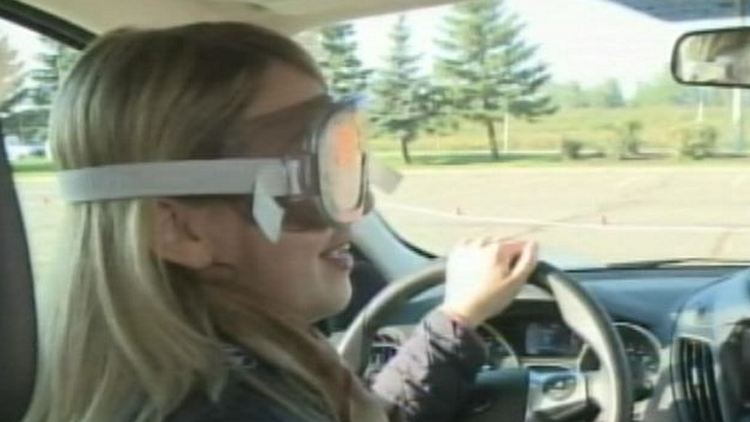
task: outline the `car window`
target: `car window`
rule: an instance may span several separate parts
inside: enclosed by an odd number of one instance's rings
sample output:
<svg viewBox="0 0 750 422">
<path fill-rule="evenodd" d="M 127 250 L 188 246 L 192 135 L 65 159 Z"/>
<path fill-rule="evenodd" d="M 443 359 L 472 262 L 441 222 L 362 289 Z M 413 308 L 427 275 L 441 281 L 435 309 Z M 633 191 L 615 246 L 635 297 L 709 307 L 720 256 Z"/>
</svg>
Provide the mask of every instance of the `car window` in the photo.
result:
<svg viewBox="0 0 750 422">
<path fill-rule="evenodd" d="M 460 237 L 493 234 L 505 239 L 528 238 L 539 240 L 549 255 L 582 265 L 671 258 L 743 259 L 750 234 L 750 178 L 747 174 L 749 136 L 745 113 L 748 100 L 742 91 L 681 86 L 672 81 L 669 66 L 672 45 L 682 32 L 718 23 L 695 21 L 684 23 L 665 21 L 614 3 L 573 0 L 506 0 L 473 2 L 359 20 L 308 33 L 302 37 L 320 63 L 334 95 L 343 96 L 362 89 L 369 96 L 371 151 L 382 161 L 400 170 L 406 177 L 394 195 L 378 195 L 377 210 L 403 239 L 433 253 L 444 254 Z"/>
<path fill-rule="evenodd" d="M 77 52 L 49 38 L 5 20 L 0 20 L 0 116 L 4 137 L 3 143 L 14 171 L 14 179 L 21 203 L 24 220 L 28 236 L 33 269 L 37 279 L 44 279 L 52 273 L 56 255 L 56 241 L 59 225 L 62 219 L 62 207 L 54 177 L 48 142 L 47 122 L 51 105 L 61 81 L 77 56 Z"/>
</svg>

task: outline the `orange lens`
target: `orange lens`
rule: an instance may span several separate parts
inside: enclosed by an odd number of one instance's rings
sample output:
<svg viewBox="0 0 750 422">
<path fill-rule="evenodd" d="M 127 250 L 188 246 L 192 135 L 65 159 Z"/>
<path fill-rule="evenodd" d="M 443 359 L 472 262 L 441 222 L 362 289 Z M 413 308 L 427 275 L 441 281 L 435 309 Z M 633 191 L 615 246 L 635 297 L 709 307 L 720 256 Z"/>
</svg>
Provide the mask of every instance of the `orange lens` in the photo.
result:
<svg viewBox="0 0 750 422">
<path fill-rule="evenodd" d="M 334 115 L 329 122 L 321 140 L 319 153 L 320 157 L 321 192 L 325 197 L 324 201 L 328 210 L 334 217 L 338 215 L 349 214 L 361 207 L 363 194 L 363 165 L 364 149 L 362 131 L 359 115 L 356 111 L 345 111 Z"/>
<path fill-rule="evenodd" d="M 347 167 L 356 166 L 361 154 L 361 150 L 359 146 L 359 133 L 358 129 L 355 125 L 343 123 L 334 128 L 332 134 L 335 153 L 334 164 L 338 167 Z"/>
</svg>

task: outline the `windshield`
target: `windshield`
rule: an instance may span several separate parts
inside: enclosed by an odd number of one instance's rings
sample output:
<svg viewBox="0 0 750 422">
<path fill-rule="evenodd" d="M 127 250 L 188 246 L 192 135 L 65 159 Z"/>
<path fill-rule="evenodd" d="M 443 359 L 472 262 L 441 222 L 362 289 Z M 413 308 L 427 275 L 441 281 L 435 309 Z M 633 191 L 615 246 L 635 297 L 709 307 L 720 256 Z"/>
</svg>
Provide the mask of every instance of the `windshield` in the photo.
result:
<svg viewBox="0 0 750 422">
<path fill-rule="evenodd" d="M 724 259 L 745 259 L 750 238 L 750 181 L 744 92 L 729 89 L 686 87 L 674 83 L 669 72 L 671 49 L 678 36 L 691 29 L 738 23 L 734 21 L 668 22 L 610 2 L 579 0 L 476 2 L 361 20 L 349 25 L 349 33 L 330 31 L 317 40 L 305 37 L 323 63 L 335 94 L 344 85 L 336 68 L 336 44 L 347 38 L 359 59 L 372 100 L 372 148 L 380 159 L 401 171 L 406 177 L 393 195 L 378 195 L 377 209 L 394 230 L 407 241 L 434 254 L 445 254 L 460 237 L 488 234 L 538 240 L 550 256 L 562 256 L 597 265 L 616 262 L 693 257 Z"/>
<path fill-rule="evenodd" d="M 473 2 L 364 19 L 312 30 L 298 36 L 318 62 L 334 97 L 364 94 L 370 99 L 369 148 L 377 159 L 400 171 L 405 178 L 394 194 L 376 193 L 376 210 L 403 240 L 437 255 L 445 254 L 460 237 L 486 234 L 538 240 L 546 257 L 580 266 L 600 266 L 608 263 L 681 258 L 747 259 L 750 242 L 750 176 L 747 153 L 750 142 L 745 114 L 747 100 L 742 90 L 687 87 L 674 84 L 668 70 L 672 45 L 682 33 L 695 29 L 743 24 L 740 20 L 668 22 L 610 2 L 594 0 L 509 0 Z M 62 205 L 57 193 L 46 128 L 50 105 L 78 53 L 39 34 L 0 20 L 0 66 L 6 76 L 0 85 L 4 147 L 13 164 L 37 273 L 44 274 L 53 260 Z"/>
</svg>

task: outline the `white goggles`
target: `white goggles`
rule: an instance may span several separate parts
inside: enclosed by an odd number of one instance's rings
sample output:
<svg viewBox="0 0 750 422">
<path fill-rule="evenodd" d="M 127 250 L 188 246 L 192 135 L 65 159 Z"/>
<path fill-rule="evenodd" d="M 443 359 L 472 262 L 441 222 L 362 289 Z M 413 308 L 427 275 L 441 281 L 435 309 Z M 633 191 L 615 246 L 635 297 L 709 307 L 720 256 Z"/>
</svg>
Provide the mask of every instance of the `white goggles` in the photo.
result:
<svg viewBox="0 0 750 422">
<path fill-rule="evenodd" d="M 275 198 L 285 198 L 287 203 L 297 200 L 314 203 L 316 209 L 310 211 L 332 226 L 351 224 L 365 215 L 371 181 L 386 191 L 393 192 L 400 181 L 400 175 L 375 161 L 366 151 L 358 100 L 345 100 L 332 106 L 316 123 L 306 140 L 304 152 L 280 157 L 263 158 L 171 161 L 110 165 L 62 171 L 58 176 L 63 198 L 71 203 L 139 198 L 217 195 L 252 195 L 252 218 L 270 241 L 278 241 L 286 209 L 277 202 Z"/>
</svg>

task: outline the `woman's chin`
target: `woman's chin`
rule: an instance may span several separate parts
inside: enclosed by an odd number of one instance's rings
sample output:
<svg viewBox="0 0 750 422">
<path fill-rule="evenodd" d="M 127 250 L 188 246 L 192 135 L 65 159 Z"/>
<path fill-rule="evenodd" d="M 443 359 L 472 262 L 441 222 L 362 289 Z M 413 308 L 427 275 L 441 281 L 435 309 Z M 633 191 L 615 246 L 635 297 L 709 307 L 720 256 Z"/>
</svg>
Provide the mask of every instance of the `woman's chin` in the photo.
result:
<svg viewBox="0 0 750 422">
<path fill-rule="evenodd" d="M 352 293 L 351 279 L 347 276 L 341 280 L 336 280 L 336 284 L 328 289 L 322 292 L 321 301 L 325 305 L 321 307 L 322 311 L 322 315 L 320 319 L 331 317 L 345 310 L 351 299 Z"/>
</svg>

